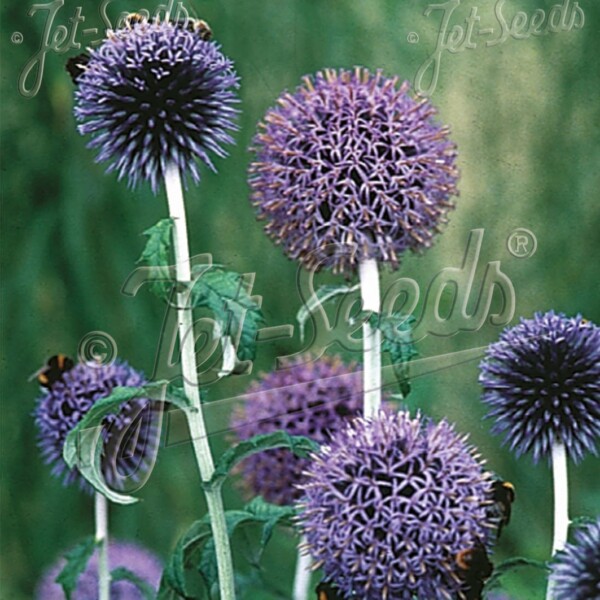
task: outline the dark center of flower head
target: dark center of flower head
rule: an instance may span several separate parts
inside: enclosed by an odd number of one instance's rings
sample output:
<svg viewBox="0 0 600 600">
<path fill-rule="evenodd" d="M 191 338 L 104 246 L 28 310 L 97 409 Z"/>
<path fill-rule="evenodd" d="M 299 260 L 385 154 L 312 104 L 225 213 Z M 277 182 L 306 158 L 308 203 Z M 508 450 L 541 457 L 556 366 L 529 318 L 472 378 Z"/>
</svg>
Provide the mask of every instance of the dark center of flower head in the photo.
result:
<svg viewBox="0 0 600 600">
<path fill-rule="evenodd" d="M 213 152 L 219 156 L 226 155 L 221 145 L 234 142 L 227 131 L 234 129 L 237 77 L 230 61 L 222 55 L 217 45 L 186 29 L 167 23 L 152 25 L 141 23 L 115 33 L 91 56 L 84 72 L 78 79 L 76 116 L 81 123 L 80 132 L 93 134 L 89 146 L 99 148 L 98 161 L 110 161 L 109 169 L 118 171 L 120 177 L 127 176 L 133 186 L 141 179 L 149 180 L 155 192 L 169 163 L 175 163 L 184 174 L 190 173 L 195 180 L 199 179 L 197 159 L 213 168 L 209 153 Z"/>
<path fill-rule="evenodd" d="M 397 265 L 401 251 L 428 246 L 451 205 L 449 198 L 456 193 L 455 147 L 447 138 L 448 130 L 432 122 L 434 110 L 427 102 L 415 100 L 408 95 L 408 83 L 397 89 L 397 81 L 357 68 L 355 72 L 327 70 L 308 79 L 294 93 L 281 95 L 278 107 L 268 112 L 262 130 L 255 138 L 257 160 L 250 167 L 250 182 L 260 217 L 267 220 L 266 230 L 293 258 L 297 258 L 310 267 L 330 266 L 336 271 L 352 270 L 361 259 L 373 257 Z"/>
<path fill-rule="evenodd" d="M 564 443 L 573 457 L 578 460 L 585 450 L 594 452 L 596 441 L 600 435 L 600 331 L 594 324 L 583 322 L 580 318 L 570 319 L 550 312 L 544 315 L 538 314 L 531 320 L 524 320 L 518 325 L 504 332 L 499 342 L 491 345 L 482 366 L 480 381 L 484 388 L 483 400 L 493 408 L 488 415 L 495 419 L 494 432 L 507 432 L 507 441 L 520 453 L 532 450 L 536 461 L 543 456 L 549 456 L 552 444 L 556 442 Z"/>
</svg>

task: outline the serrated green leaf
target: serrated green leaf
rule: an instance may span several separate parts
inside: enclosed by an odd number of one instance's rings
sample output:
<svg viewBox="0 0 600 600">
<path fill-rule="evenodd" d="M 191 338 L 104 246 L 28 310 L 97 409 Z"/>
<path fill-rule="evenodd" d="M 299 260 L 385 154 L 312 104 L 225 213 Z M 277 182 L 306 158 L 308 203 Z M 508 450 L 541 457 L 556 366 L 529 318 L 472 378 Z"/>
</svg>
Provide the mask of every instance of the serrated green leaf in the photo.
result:
<svg viewBox="0 0 600 600">
<path fill-rule="evenodd" d="M 181 597 L 186 598 L 190 597 L 186 584 L 185 572 L 187 567 L 187 563 L 191 554 L 208 541 L 212 534 L 209 519 L 207 517 L 194 522 L 188 530 L 179 540 L 163 572 L 159 589 L 157 600 L 166 600 L 172 598 L 174 593 Z"/>
<path fill-rule="evenodd" d="M 506 560 L 494 567 L 493 573 L 486 583 L 486 589 L 490 589 L 496 586 L 501 577 L 518 568 L 527 567 L 531 567 L 548 571 L 548 565 L 544 562 L 534 560 L 522 557 L 515 557 Z"/>
<path fill-rule="evenodd" d="M 324 285 L 318 288 L 314 294 L 308 300 L 299 310 L 296 316 L 299 326 L 301 344 L 304 342 L 304 335 L 306 323 L 316 308 L 339 295 L 350 293 L 360 289 L 360 283 L 351 287 L 347 285 Z"/>
<path fill-rule="evenodd" d="M 570 527 L 579 527 L 594 524 L 596 523 L 597 519 L 587 516 L 578 516 L 571 519 L 570 523 Z"/>
<path fill-rule="evenodd" d="M 61 585 L 67 599 L 70 600 L 72 594 L 76 589 L 78 578 L 85 570 L 90 559 L 98 545 L 91 535 L 65 554 L 66 564 L 56 578 L 55 582 Z"/>
<path fill-rule="evenodd" d="M 295 509 L 290 506 L 280 506 L 267 503 L 261 497 L 257 497 L 240 510 L 231 510 L 226 512 L 226 521 L 228 534 L 231 540 L 237 532 L 238 535 L 243 528 L 258 527 L 259 538 L 256 543 L 247 538 L 243 539 L 237 538 L 235 545 L 236 549 L 245 554 L 252 566 L 257 567 L 265 547 L 272 535 L 274 528 L 283 522 L 289 522 L 296 513 Z M 213 590 L 218 584 L 218 570 L 213 539 L 211 537 L 203 548 L 198 568 L 209 590 Z"/>
<path fill-rule="evenodd" d="M 192 284 L 191 295 L 191 308 L 202 307 L 210 309 L 215 318 L 219 322 L 221 335 L 230 337 L 234 340 L 239 340 L 236 349 L 237 358 L 242 361 L 254 359 L 256 351 L 256 342 L 258 330 L 265 320 L 258 304 L 250 296 L 244 284 L 243 277 L 237 273 L 225 270 L 219 267 L 212 267 L 207 270 L 205 266 L 198 276 L 198 271 L 193 271 L 196 278 Z"/>
<path fill-rule="evenodd" d="M 169 268 L 171 260 L 170 256 L 173 222 L 171 218 L 165 218 L 156 223 L 155 225 L 143 232 L 148 239 L 141 255 L 137 262 L 142 262 L 149 266 L 154 268 L 155 276 L 149 286 L 150 291 L 162 299 L 167 299 L 173 283 Z"/>
<path fill-rule="evenodd" d="M 409 371 L 409 362 L 417 355 L 412 338 L 412 327 L 415 321 L 414 317 L 394 313 L 390 315 L 382 315 L 373 312 L 369 318 L 370 325 L 381 332 L 382 340 L 382 350 L 389 353 L 396 378 L 403 398 L 407 397 L 410 392 Z"/>
<path fill-rule="evenodd" d="M 150 400 L 162 402 L 169 402 L 183 409 L 189 409 L 190 405 L 185 395 L 178 388 L 168 387 L 166 380 L 139 387 L 118 387 L 113 389 L 110 395 L 97 401 L 74 428 L 67 435 L 63 449 L 63 457 L 69 468 L 77 468 L 83 477 L 99 492 L 113 502 L 120 504 L 131 504 L 137 502 L 136 498 L 116 492 L 107 486 L 101 472 L 102 436 L 102 422 L 108 415 L 118 413 L 124 403 L 135 398 L 146 398 Z"/>
<path fill-rule="evenodd" d="M 301 457 L 305 457 L 312 452 L 318 452 L 319 448 L 319 444 L 308 438 L 303 436 L 293 436 L 285 431 L 277 431 L 270 433 L 257 435 L 243 441 L 228 449 L 220 458 L 216 465 L 214 475 L 206 485 L 213 486 L 221 485 L 235 465 L 250 455 L 270 449 L 277 448 L 287 448 L 297 456 Z"/>
<path fill-rule="evenodd" d="M 154 600 L 156 593 L 153 587 L 146 581 L 131 571 L 124 567 L 120 567 L 111 571 L 111 581 L 118 581 L 123 580 L 128 581 L 137 587 L 137 588 L 145 600 Z"/>
</svg>

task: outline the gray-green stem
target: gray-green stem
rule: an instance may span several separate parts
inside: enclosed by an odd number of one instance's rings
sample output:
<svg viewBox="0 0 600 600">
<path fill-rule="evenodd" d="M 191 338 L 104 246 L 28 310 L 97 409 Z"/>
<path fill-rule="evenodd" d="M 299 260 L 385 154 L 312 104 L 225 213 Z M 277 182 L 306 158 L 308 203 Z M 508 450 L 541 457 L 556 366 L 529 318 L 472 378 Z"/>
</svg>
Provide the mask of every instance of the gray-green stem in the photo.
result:
<svg viewBox="0 0 600 600">
<path fill-rule="evenodd" d="M 378 328 L 374 328 L 366 321 L 363 325 L 363 357 L 364 417 L 369 418 L 375 417 L 380 410 L 381 400 L 381 333 Z M 359 264 L 359 274 L 361 294 L 363 305 L 363 310 L 380 313 L 380 290 L 378 266 L 376 259 L 366 259 Z"/>
<path fill-rule="evenodd" d="M 110 600 L 110 572 L 108 558 L 108 501 L 105 496 L 96 491 L 94 498 L 95 526 L 95 540 L 98 545 L 98 596 L 99 600 Z"/>
<path fill-rule="evenodd" d="M 202 481 L 208 483 L 214 472 L 214 464 L 208 439 L 201 404 L 198 381 L 192 311 L 189 305 L 189 292 L 183 291 L 177 294 L 178 312 L 178 326 L 184 391 L 192 407 L 186 414 L 193 446 Z M 166 170 L 165 183 L 170 216 L 173 221 L 173 235 L 175 254 L 177 282 L 191 283 L 191 268 L 185 207 L 179 169 L 171 164 Z M 205 492 L 215 547 L 218 570 L 219 586 L 222 600 L 235 600 L 234 578 L 230 545 L 227 529 L 224 508 L 220 489 L 206 487 Z"/>
<path fill-rule="evenodd" d="M 563 549 L 567 541 L 569 523 L 568 500 L 568 474 L 566 449 L 563 443 L 557 442 L 552 445 L 552 463 L 554 494 L 554 533 L 552 551 L 552 557 L 559 551 Z M 553 581 L 549 577 L 546 600 L 551 600 L 554 598 Z"/>
<path fill-rule="evenodd" d="M 312 572 L 311 567 L 312 563 L 312 559 L 306 547 L 306 540 L 302 538 L 298 551 L 293 590 L 293 600 L 308 600 L 310 591 L 311 576 Z"/>
</svg>

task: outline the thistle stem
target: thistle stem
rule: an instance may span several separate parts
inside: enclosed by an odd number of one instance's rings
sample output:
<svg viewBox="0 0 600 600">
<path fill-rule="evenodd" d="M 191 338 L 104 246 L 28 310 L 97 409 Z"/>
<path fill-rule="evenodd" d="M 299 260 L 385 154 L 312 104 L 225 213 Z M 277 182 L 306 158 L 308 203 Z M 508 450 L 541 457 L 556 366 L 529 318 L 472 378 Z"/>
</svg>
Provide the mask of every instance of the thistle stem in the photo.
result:
<svg viewBox="0 0 600 600">
<path fill-rule="evenodd" d="M 567 541 L 569 521 L 568 506 L 568 490 L 567 457 L 566 450 L 564 444 L 560 443 L 554 443 L 552 447 L 552 461 L 554 492 L 554 534 L 552 550 L 552 557 L 558 551 L 563 549 Z M 553 596 L 553 584 L 551 579 L 549 579 L 546 600 L 552 600 Z"/>
<path fill-rule="evenodd" d="M 96 491 L 94 499 L 95 519 L 95 540 L 98 545 L 98 596 L 99 600 L 110 600 L 110 572 L 108 560 L 108 502 L 105 496 Z"/>
<path fill-rule="evenodd" d="M 367 321 L 363 326 L 363 360 L 364 416 L 368 418 L 376 416 L 381 406 L 381 334 L 378 328 L 373 328 Z M 378 266 L 376 259 L 366 259 L 359 264 L 359 275 L 363 310 L 380 313 L 380 290 Z"/>
<path fill-rule="evenodd" d="M 304 546 L 305 542 L 304 537 L 298 549 L 298 553 L 294 580 L 293 595 L 293 600 L 307 600 L 309 595 L 309 591 L 311 579 L 311 572 L 312 559 L 310 555 L 302 552 L 301 548 Z"/>
<path fill-rule="evenodd" d="M 189 291 L 182 291 L 177 294 L 178 311 L 177 315 L 184 391 L 192 406 L 186 414 L 195 455 L 202 482 L 208 482 L 214 473 L 214 465 L 202 411 L 198 380 L 192 310 L 188 307 L 189 299 Z M 170 216 L 173 221 L 173 236 L 175 253 L 177 282 L 191 283 L 191 268 L 185 208 L 179 168 L 172 164 L 167 167 L 165 175 L 165 184 Z M 231 552 L 222 498 L 219 488 L 205 488 L 205 493 L 215 547 L 217 562 L 221 600 L 235 600 L 235 591 Z"/>
</svg>

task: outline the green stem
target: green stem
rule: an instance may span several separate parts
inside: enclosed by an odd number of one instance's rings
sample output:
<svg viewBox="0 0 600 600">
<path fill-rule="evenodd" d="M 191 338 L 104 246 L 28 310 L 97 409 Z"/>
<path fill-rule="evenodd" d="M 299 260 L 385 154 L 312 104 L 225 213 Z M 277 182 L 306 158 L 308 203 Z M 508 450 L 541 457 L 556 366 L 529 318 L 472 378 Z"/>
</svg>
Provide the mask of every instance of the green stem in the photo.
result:
<svg viewBox="0 0 600 600">
<path fill-rule="evenodd" d="M 186 414 L 193 446 L 202 481 L 208 483 L 214 472 L 214 465 L 201 406 L 196 360 L 192 310 L 188 308 L 189 302 L 189 292 L 183 291 L 177 294 L 178 312 L 178 324 L 183 382 L 184 390 L 192 407 Z M 177 282 L 191 283 L 191 270 L 185 207 L 179 169 L 171 164 L 165 173 L 165 184 L 170 216 L 173 221 L 173 233 Z M 205 492 L 215 547 L 221 596 L 221 600 L 235 600 L 235 589 L 231 553 L 223 503 L 220 489 L 206 487 Z"/>
<path fill-rule="evenodd" d="M 364 416 L 368 418 L 375 417 L 380 410 L 381 402 L 381 332 L 376 328 L 374 328 L 366 321 L 363 325 L 363 362 Z M 373 259 L 366 259 L 359 264 L 359 275 L 363 310 L 380 313 L 380 287 L 377 261 Z"/>
<path fill-rule="evenodd" d="M 110 600 L 110 573 L 108 559 L 108 502 L 105 496 L 98 492 L 95 492 L 95 542 L 99 545 L 98 554 L 98 596 L 99 600 Z"/>
</svg>

